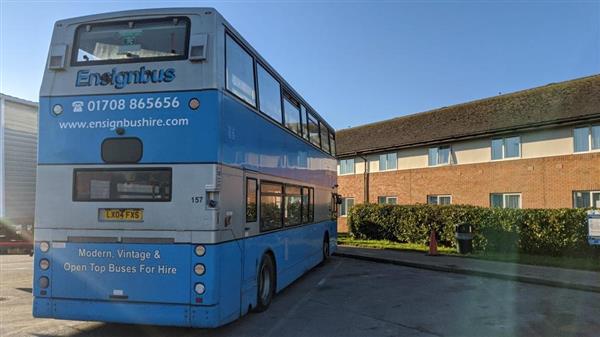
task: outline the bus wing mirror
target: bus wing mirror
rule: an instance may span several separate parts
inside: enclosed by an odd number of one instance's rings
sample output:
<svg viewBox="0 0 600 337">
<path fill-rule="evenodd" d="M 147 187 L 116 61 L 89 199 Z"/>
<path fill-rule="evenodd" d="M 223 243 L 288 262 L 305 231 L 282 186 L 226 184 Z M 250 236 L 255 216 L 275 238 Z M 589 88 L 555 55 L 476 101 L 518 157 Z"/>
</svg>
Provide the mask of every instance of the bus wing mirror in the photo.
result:
<svg viewBox="0 0 600 337">
<path fill-rule="evenodd" d="M 343 203 L 342 196 L 338 194 L 336 196 L 336 202 L 339 206 L 340 205 Z"/>
</svg>

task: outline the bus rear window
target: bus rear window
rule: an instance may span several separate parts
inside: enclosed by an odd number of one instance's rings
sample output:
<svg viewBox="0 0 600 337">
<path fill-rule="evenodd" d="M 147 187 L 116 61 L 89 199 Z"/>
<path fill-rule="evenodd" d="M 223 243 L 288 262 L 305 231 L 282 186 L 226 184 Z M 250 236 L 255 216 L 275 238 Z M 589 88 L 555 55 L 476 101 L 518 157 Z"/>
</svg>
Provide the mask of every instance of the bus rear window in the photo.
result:
<svg viewBox="0 0 600 337">
<path fill-rule="evenodd" d="M 187 50 L 189 30 L 189 19 L 182 17 L 145 20 L 136 20 L 82 25 L 77 28 L 72 60 L 73 65 L 137 62 L 142 61 L 153 61 L 183 59 L 187 58 Z"/>
<path fill-rule="evenodd" d="M 74 170 L 74 177 L 73 200 L 76 201 L 171 201 L 171 191 L 172 172 L 170 168 L 153 168 L 151 169 L 78 169 Z"/>
</svg>

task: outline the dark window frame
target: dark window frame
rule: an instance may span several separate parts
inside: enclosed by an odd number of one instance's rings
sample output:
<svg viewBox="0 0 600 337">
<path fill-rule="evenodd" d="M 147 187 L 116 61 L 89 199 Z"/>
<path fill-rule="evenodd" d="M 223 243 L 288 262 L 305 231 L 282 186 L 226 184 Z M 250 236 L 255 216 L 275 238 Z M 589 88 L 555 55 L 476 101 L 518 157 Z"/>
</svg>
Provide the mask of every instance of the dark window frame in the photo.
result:
<svg viewBox="0 0 600 337">
<path fill-rule="evenodd" d="M 77 26 L 75 30 L 74 38 L 72 46 L 70 65 L 74 67 L 89 66 L 113 64 L 124 64 L 133 63 L 154 62 L 171 61 L 184 60 L 188 59 L 189 53 L 189 48 L 191 32 L 191 20 L 186 16 L 167 16 L 160 18 L 143 19 L 145 18 L 114 21 L 110 21 L 94 23 L 83 23 Z M 123 23 L 127 23 L 132 21 L 137 22 L 150 23 L 164 21 L 178 19 L 186 22 L 186 35 L 184 45 L 185 49 L 183 55 L 175 56 L 166 56 L 143 58 L 108 60 L 86 61 L 77 61 L 77 55 L 79 44 L 81 29 L 89 25 L 98 27 L 99 26 L 106 26 Z"/>
<path fill-rule="evenodd" d="M 118 168 L 77 168 L 73 169 L 72 188 L 72 202 L 171 202 L 173 198 L 173 177 L 172 168 L 168 167 L 157 167 L 135 168 Z M 110 199 L 81 199 L 77 198 L 77 172 L 109 172 L 112 171 L 168 171 L 170 174 L 169 185 L 170 189 L 169 198 L 164 200 L 150 199 L 120 199 L 116 200 Z"/>
</svg>

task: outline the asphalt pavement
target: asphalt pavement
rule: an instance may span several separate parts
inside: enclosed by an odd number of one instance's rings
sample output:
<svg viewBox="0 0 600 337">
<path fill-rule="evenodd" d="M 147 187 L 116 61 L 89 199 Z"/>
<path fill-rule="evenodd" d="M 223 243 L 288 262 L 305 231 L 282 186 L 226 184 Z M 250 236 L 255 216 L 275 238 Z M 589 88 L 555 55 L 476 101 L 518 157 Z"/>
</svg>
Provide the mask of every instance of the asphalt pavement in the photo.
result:
<svg viewBox="0 0 600 337">
<path fill-rule="evenodd" d="M 561 288 L 469 275 L 441 272 L 339 257 L 333 257 L 325 266 L 315 268 L 277 296 L 269 309 L 264 313 L 248 315 L 226 326 L 213 330 L 64 321 L 31 318 L 31 275 L 32 259 L 28 256 L 0 256 L 0 336 L 8 337 L 21 336 L 223 336 L 259 336 L 263 337 L 288 336 L 409 336 L 600 336 L 600 293 Z"/>
</svg>

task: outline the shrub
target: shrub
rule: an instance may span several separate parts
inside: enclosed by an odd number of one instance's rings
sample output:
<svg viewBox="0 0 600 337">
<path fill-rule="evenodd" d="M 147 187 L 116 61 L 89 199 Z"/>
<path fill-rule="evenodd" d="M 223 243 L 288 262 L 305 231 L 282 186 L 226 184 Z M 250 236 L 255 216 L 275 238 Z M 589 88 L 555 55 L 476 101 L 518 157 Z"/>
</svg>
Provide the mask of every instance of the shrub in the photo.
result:
<svg viewBox="0 0 600 337">
<path fill-rule="evenodd" d="M 489 208 L 461 205 L 436 206 L 432 205 L 392 205 L 362 204 L 354 206 L 349 212 L 348 224 L 351 237 L 362 239 L 384 239 L 399 242 L 422 244 L 428 243 L 431 227 L 436 230 L 440 243 L 447 246 L 456 246 L 455 234 L 456 226 L 463 224 L 471 224 L 474 235 L 474 250 L 481 252 L 502 252 L 574 256 L 589 254 L 597 254 L 598 250 L 587 244 L 587 219 L 585 210 L 579 209 L 511 209 Z"/>
</svg>

